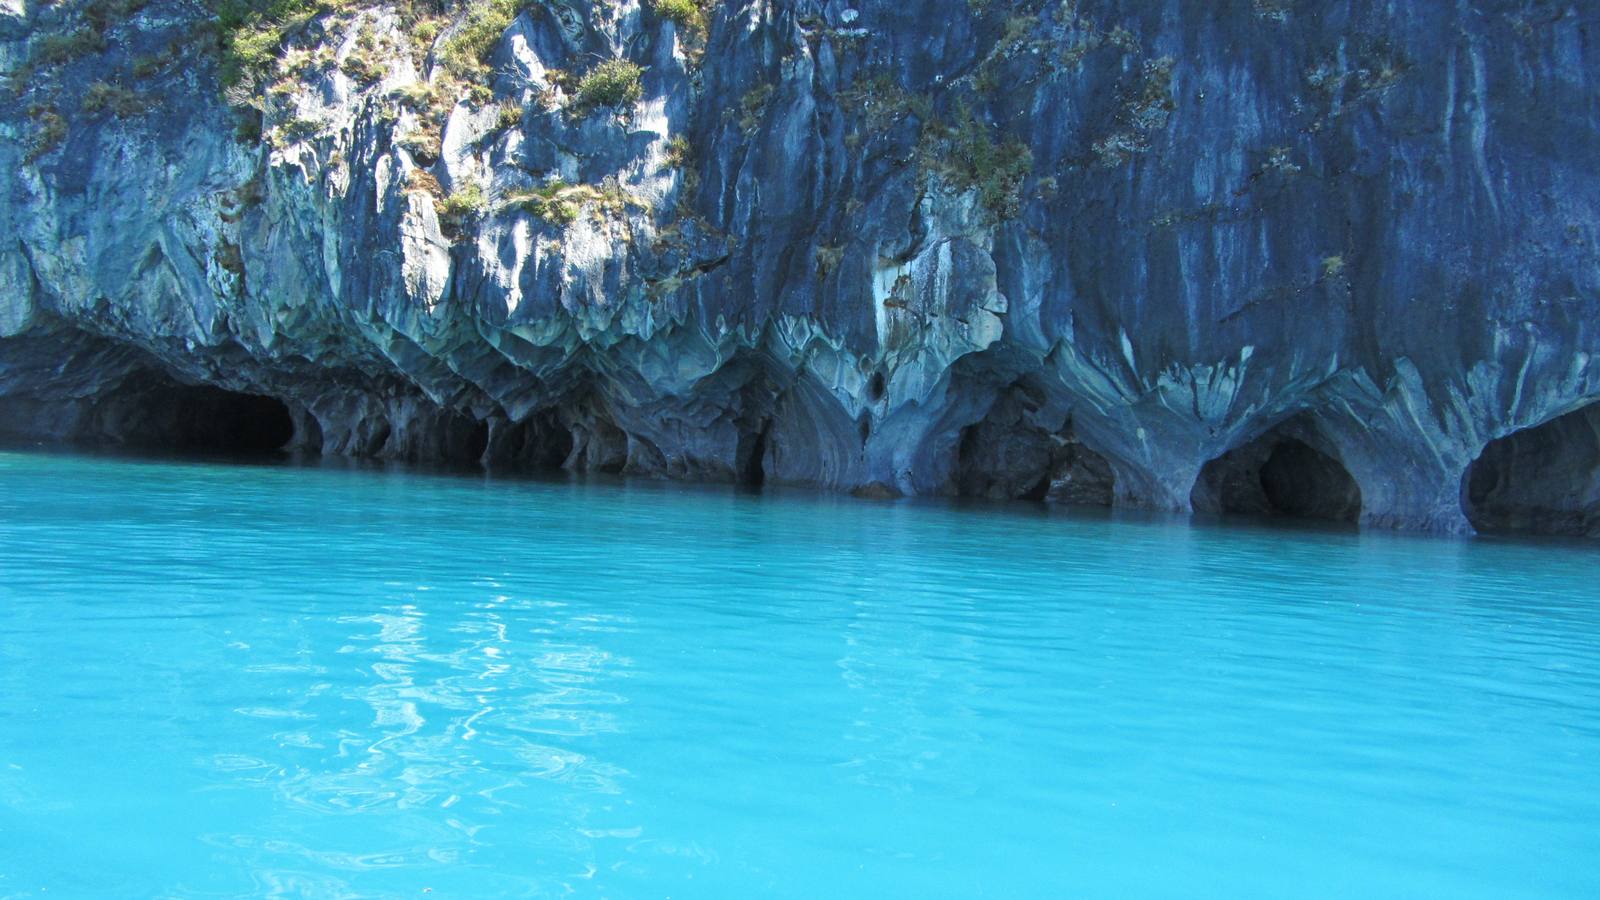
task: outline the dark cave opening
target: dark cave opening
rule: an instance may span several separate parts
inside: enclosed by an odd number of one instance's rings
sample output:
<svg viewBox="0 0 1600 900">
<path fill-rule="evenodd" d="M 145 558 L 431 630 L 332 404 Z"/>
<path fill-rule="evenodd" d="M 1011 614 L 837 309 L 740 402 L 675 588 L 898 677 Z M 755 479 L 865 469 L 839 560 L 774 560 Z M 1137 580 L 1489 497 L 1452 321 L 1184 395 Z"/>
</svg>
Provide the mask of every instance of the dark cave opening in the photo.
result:
<svg viewBox="0 0 1600 900">
<path fill-rule="evenodd" d="M 1269 506 L 1276 513 L 1296 517 L 1356 521 L 1361 509 L 1360 489 L 1354 479 L 1339 461 L 1299 440 L 1291 439 L 1276 444 L 1259 473 L 1261 488 Z"/>
<path fill-rule="evenodd" d="M 956 450 L 955 492 L 960 496 L 987 496 L 992 483 L 996 480 L 985 465 L 989 461 L 982 458 L 984 454 L 982 422 L 962 428 L 959 434 Z"/>
<path fill-rule="evenodd" d="M 294 437 L 294 423 L 287 406 L 280 400 L 267 396 L 237 393 L 209 387 L 185 388 L 176 398 L 180 420 L 175 444 L 180 450 L 248 454 L 266 453 L 282 449 Z"/>
<path fill-rule="evenodd" d="M 1491 441 L 1463 475 L 1462 496 L 1464 514 L 1476 530 L 1487 533 L 1536 533 L 1600 538 L 1600 402 Z"/>
<path fill-rule="evenodd" d="M 357 453 L 366 456 L 379 456 L 387 446 L 394 430 L 387 418 L 379 417 L 371 417 L 361 421 L 357 427 L 358 438 Z"/>
<path fill-rule="evenodd" d="M 772 429 L 772 419 L 763 420 L 760 431 L 741 434 L 736 451 L 736 480 L 740 486 L 752 489 L 759 489 L 764 486 L 766 479 L 765 462 Z"/>
<path fill-rule="evenodd" d="M 553 471 L 561 469 L 571 456 L 575 443 L 573 432 L 562 424 L 555 410 L 546 410 L 492 430 L 485 425 L 483 459 L 489 466 L 536 471 Z"/>
<path fill-rule="evenodd" d="M 996 500 L 1020 500 L 1064 505 L 1108 507 L 1114 503 L 1116 478 L 1108 459 L 1081 441 L 1073 422 L 1072 409 L 1055 385 L 1025 375 L 1000 388 L 981 419 L 961 429 L 955 442 L 955 457 L 949 485 L 955 495 Z M 993 377 L 981 373 L 976 376 L 980 385 Z"/>
<path fill-rule="evenodd" d="M 475 464 L 483 462 L 488 445 L 490 428 L 487 420 L 470 418 L 464 416 L 449 425 L 442 455 L 447 462 L 465 464 Z"/>
<path fill-rule="evenodd" d="M 1288 436 L 1275 429 L 1206 463 L 1191 492 L 1191 504 L 1197 512 L 1269 515 L 1348 522 L 1358 522 L 1362 504 L 1359 486 L 1339 460 L 1296 437 Z"/>
<path fill-rule="evenodd" d="M 627 471 L 633 446 L 629 434 L 607 417 L 591 413 L 583 419 L 574 423 L 571 432 L 574 448 L 572 460 L 575 471 L 608 474 L 621 474 Z"/>
<path fill-rule="evenodd" d="M 230 391 L 211 386 L 181 384 L 163 379 L 128 385 L 96 406 L 94 415 L 97 435 L 140 449 L 189 453 L 233 455 L 257 455 L 280 451 L 294 438 L 296 425 L 285 402 L 269 396 Z"/>
<path fill-rule="evenodd" d="M 1003 398 L 983 421 L 962 429 L 957 443 L 954 482 L 955 493 L 961 496 L 1085 506 L 1112 506 L 1115 486 L 1114 472 L 1105 458 L 1076 439 L 1069 421 L 1058 433 L 1030 421 L 1026 408 L 1011 398 Z"/>
<path fill-rule="evenodd" d="M 487 449 L 489 432 L 489 423 L 484 420 L 478 420 L 474 424 L 467 436 L 465 443 L 465 458 L 474 461 L 482 461 Z"/>
<path fill-rule="evenodd" d="M 572 432 L 557 421 L 553 421 L 539 432 L 540 439 L 535 445 L 534 451 L 526 457 L 535 468 L 547 470 L 557 470 L 562 468 L 571 454 L 574 447 L 574 438 Z"/>
</svg>

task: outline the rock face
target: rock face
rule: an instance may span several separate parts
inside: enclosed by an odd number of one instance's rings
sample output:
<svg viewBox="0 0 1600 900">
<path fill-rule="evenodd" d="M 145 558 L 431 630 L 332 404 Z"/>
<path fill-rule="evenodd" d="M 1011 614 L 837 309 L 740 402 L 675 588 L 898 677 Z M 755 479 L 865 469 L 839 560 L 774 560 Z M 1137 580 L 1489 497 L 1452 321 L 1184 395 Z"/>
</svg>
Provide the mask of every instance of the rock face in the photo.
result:
<svg viewBox="0 0 1600 900">
<path fill-rule="evenodd" d="M 331 454 L 509 463 L 897 494 L 965 493 L 1184 510 L 1266 510 L 1429 529 L 1528 528 L 1595 532 L 1600 516 L 1600 364 L 1600 5 L 1539 0 L 1387 3 L 1333 0 L 1005 3 L 1000 0 L 730 0 L 674 22 L 669 6 L 554 0 L 438 7 L 436 35 L 416 24 L 414 8 L 332 2 L 283 33 L 276 78 L 225 95 L 210 6 L 189 0 L 0 6 L 0 172 L 0 427 L 31 436 L 179 442 L 289 432 L 289 447 Z M 475 78 L 449 77 L 448 47 L 491 7 L 512 13 L 486 46 Z M 643 67 L 635 95 L 595 102 L 582 76 L 614 58 Z M 265 425 L 193 428 L 177 408 L 217 421 Z"/>
</svg>

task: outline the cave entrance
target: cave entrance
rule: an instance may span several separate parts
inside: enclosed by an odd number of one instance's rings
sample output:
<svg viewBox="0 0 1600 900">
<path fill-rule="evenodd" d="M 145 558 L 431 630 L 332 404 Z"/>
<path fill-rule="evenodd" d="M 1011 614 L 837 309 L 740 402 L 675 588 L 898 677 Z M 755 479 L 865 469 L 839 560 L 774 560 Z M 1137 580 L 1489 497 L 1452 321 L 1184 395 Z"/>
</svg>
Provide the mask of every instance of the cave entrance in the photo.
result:
<svg viewBox="0 0 1600 900">
<path fill-rule="evenodd" d="M 281 451 L 295 436 L 294 418 L 284 402 L 274 397 L 230 391 L 213 386 L 180 384 L 157 374 L 126 381 L 119 390 L 95 403 L 92 426 L 85 430 L 85 436 L 114 442 L 143 450 L 192 454 L 257 455 Z"/>
<path fill-rule="evenodd" d="M 741 434 L 736 451 L 736 476 L 739 486 L 751 489 L 759 489 L 764 486 L 766 479 L 765 463 L 772 426 L 772 419 L 763 420 L 762 426 L 758 432 Z"/>
<path fill-rule="evenodd" d="M 503 466 L 514 469 L 537 471 L 559 471 L 566 463 L 574 448 L 574 433 L 562 423 L 556 409 L 547 409 L 489 431 L 483 456 L 485 462 L 492 466 Z"/>
<path fill-rule="evenodd" d="M 1004 389 L 982 420 L 961 430 L 957 444 L 953 486 L 957 495 L 1000 500 L 1014 499 L 1072 505 L 1111 506 L 1116 482 L 1108 460 L 1077 439 L 1069 411 L 1052 402 L 1049 389 L 1019 381 Z"/>
<path fill-rule="evenodd" d="M 1204 464 L 1191 494 L 1191 505 L 1197 512 L 1269 515 L 1348 522 L 1357 522 L 1361 511 L 1360 487 L 1340 461 L 1296 436 L 1275 429 Z"/>
<path fill-rule="evenodd" d="M 475 466 L 484 464 L 489 442 L 490 424 L 486 419 L 479 419 L 463 414 L 447 416 L 438 426 L 436 453 L 440 460 L 449 465 Z"/>
<path fill-rule="evenodd" d="M 1463 512 L 1476 531 L 1491 533 L 1518 532 L 1600 537 L 1600 403 L 1595 403 L 1536 426 L 1518 431 L 1489 443 L 1463 475 Z"/>
<path fill-rule="evenodd" d="M 1088 506 L 1112 506 L 1115 482 L 1113 471 L 1105 458 L 1076 440 L 1069 427 L 1060 434 L 1029 427 L 1006 428 L 988 421 L 963 429 L 958 444 L 955 478 L 956 493 L 960 496 Z"/>
<path fill-rule="evenodd" d="M 267 396 L 234 392 L 208 386 L 173 385 L 147 394 L 146 404 L 167 407 L 166 417 L 157 410 L 151 410 L 158 425 L 164 418 L 170 427 L 166 435 L 157 435 L 157 442 L 180 452 L 234 455 L 258 455 L 282 450 L 294 437 L 295 429 L 290 409 L 279 399 Z"/>
</svg>

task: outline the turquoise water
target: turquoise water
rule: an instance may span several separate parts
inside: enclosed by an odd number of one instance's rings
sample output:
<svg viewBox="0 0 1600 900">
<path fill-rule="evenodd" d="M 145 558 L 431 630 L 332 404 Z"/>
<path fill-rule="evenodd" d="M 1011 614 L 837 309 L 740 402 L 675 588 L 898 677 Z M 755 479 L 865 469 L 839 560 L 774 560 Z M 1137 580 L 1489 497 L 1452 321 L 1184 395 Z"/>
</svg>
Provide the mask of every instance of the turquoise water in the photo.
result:
<svg viewBox="0 0 1600 900">
<path fill-rule="evenodd" d="M 1100 516 L 641 485 L 547 483 L 358 469 L 239 466 L 0 453 L 0 897 L 283 896 L 910 897 L 1139 896 L 1596 897 L 1600 882 L 1600 548 L 1585 544 L 1477 541 Z"/>
</svg>

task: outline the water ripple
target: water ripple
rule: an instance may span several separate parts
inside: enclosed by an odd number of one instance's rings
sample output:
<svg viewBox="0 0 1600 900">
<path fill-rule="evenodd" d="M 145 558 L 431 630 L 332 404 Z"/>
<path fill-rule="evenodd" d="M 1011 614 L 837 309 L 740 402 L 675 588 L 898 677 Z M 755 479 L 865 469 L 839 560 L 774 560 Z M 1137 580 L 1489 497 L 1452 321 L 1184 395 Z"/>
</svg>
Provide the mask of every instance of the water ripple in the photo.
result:
<svg viewBox="0 0 1600 900">
<path fill-rule="evenodd" d="M 1098 516 L 629 485 L 509 482 L 379 470 L 212 466 L 0 453 L 0 896 L 792 896 L 1285 895 L 1291 893 L 1477 897 L 1600 895 L 1600 617 L 1595 548 L 1577 544 L 1447 540 L 1329 530 L 1190 525 L 1162 517 Z"/>
</svg>

